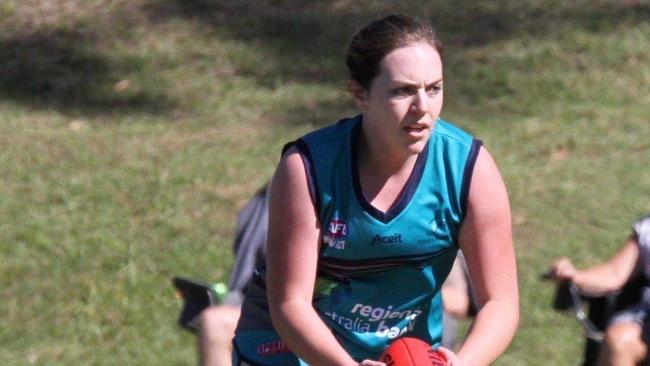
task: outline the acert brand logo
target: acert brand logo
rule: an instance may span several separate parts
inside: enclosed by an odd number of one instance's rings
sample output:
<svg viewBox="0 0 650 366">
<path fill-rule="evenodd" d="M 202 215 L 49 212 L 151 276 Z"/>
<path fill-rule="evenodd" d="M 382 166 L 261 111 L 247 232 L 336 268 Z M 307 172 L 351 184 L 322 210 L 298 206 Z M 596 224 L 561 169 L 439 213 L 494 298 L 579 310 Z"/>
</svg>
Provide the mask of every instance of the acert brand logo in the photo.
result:
<svg viewBox="0 0 650 366">
<path fill-rule="evenodd" d="M 401 234 L 395 234 L 384 236 L 378 234 L 373 237 L 373 240 L 371 244 L 372 245 L 374 245 L 378 243 L 384 244 L 397 243 L 401 243 L 402 239 Z"/>
</svg>

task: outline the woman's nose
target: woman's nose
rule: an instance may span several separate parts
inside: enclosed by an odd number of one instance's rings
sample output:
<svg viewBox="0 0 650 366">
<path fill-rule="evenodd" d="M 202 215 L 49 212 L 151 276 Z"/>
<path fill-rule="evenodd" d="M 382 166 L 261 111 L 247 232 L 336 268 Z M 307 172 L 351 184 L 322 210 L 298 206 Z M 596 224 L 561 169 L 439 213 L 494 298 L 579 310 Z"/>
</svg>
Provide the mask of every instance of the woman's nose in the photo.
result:
<svg viewBox="0 0 650 366">
<path fill-rule="evenodd" d="M 424 113 L 428 112 L 428 97 L 426 93 L 423 89 L 419 89 L 417 93 L 414 97 L 415 97 L 411 106 L 411 111 L 414 112 L 420 113 Z"/>
</svg>

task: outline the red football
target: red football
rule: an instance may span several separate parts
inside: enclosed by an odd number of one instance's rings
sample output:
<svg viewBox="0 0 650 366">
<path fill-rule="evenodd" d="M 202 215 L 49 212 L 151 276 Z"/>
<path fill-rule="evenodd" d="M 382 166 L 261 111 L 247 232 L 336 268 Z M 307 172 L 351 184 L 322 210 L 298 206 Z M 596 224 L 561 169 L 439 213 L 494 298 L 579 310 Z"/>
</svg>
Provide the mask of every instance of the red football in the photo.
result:
<svg viewBox="0 0 650 366">
<path fill-rule="evenodd" d="M 381 356 L 380 361 L 385 363 L 388 366 L 447 366 L 446 358 L 440 353 L 432 349 L 430 345 L 420 339 L 409 337 L 404 337 L 393 341 Z"/>
</svg>

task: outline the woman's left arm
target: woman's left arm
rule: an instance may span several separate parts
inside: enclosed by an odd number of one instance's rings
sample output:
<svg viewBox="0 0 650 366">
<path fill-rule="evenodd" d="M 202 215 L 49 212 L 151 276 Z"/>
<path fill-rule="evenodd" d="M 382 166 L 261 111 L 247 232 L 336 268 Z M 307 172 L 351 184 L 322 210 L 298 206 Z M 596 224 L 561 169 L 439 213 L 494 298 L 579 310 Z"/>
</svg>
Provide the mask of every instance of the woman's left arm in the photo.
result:
<svg viewBox="0 0 650 366">
<path fill-rule="evenodd" d="M 466 216 L 459 233 L 459 245 L 465 256 L 479 309 L 468 335 L 457 355 L 463 365 L 488 365 L 496 359 L 504 352 L 514 336 L 519 320 L 519 300 L 516 267 L 516 260 L 512 240 L 511 217 L 507 192 L 497 166 L 487 150 L 481 148 L 473 172 L 468 198 Z"/>
</svg>

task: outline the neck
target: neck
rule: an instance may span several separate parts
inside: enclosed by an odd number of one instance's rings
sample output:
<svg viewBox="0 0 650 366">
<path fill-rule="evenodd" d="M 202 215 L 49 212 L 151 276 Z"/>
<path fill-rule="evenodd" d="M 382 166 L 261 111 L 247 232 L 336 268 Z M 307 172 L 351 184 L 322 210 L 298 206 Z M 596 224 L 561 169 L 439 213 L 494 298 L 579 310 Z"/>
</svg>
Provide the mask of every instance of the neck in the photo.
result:
<svg viewBox="0 0 650 366">
<path fill-rule="evenodd" d="M 359 142 L 358 159 L 358 167 L 360 183 L 363 193 L 368 202 L 381 211 L 386 211 L 395 203 L 409 178 L 414 168 L 418 156 L 415 154 L 396 154 L 380 144 L 373 145 L 369 144 L 366 138 L 362 135 Z"/>
<path fill-rule="evenodd" d="M 358 162 L 360 171 L 364 172 L 364 176 L 369 176 L 380 181 L 384 181 L 405 174 L 407 178 L 410 174 L 417 159 L 418 155 L 398 150 L 386 144 L 382 144 L 381 142 L 371 143 L 362 132 L 360 138 L 358 154 Z"/>
</svg>

